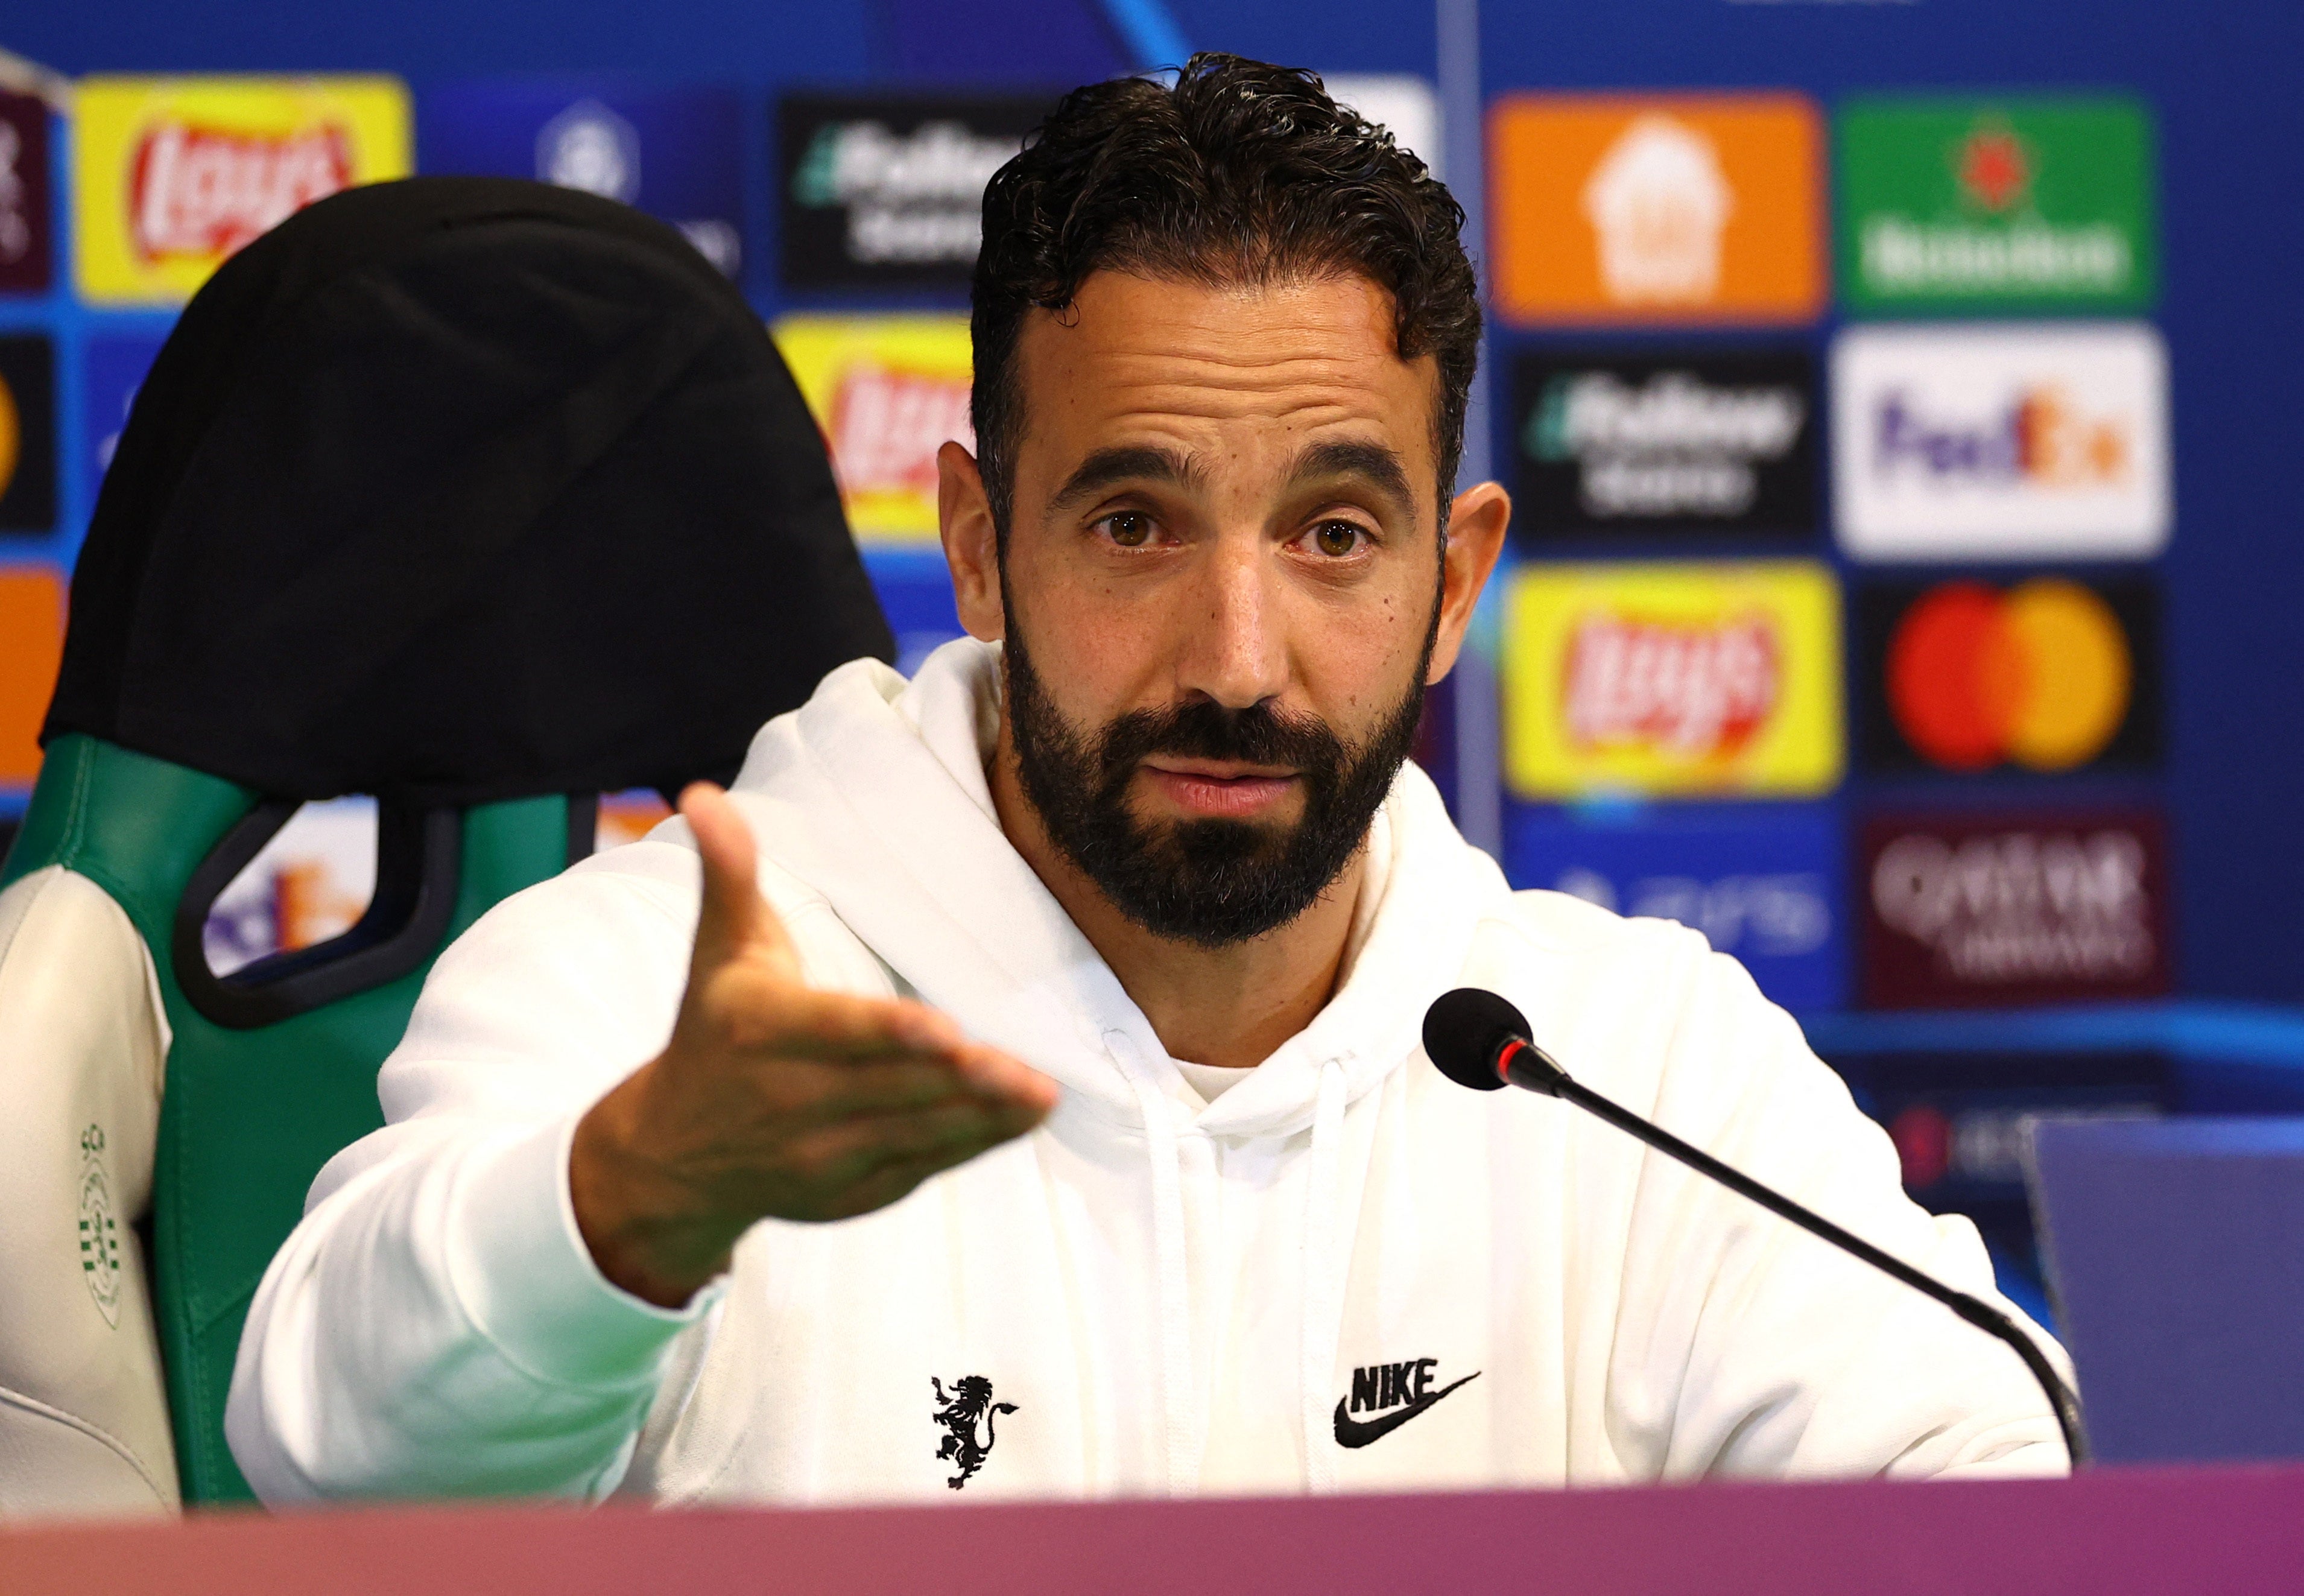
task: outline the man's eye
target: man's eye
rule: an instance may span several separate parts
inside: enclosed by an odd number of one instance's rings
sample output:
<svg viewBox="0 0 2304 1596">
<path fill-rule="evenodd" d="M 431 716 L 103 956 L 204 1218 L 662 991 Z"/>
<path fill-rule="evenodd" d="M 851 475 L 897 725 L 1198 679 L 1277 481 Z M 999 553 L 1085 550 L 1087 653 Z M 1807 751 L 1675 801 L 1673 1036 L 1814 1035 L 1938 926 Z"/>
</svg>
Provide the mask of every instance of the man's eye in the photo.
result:
<svg viewBox="0 0 2304 1596">
<path fill-rule="evenodd" d="M 1358 551 L 1366 536 L 1364 529 L 1346 522 L 1322 522 L 1312 531 L 1311 540 L 1317 551 L 1326 556 L 1339 558 L 1349 556 Z"/>
<path fill-rule="evenodd" d="M 1140 513 L 1124 512 L 1105 517 L 1101 523 L 1107 534 L 1116 545 L 1125 548 L 1139 548 L 1148 543 L 1155 529 L 1149 516 Z"/>
</svg>

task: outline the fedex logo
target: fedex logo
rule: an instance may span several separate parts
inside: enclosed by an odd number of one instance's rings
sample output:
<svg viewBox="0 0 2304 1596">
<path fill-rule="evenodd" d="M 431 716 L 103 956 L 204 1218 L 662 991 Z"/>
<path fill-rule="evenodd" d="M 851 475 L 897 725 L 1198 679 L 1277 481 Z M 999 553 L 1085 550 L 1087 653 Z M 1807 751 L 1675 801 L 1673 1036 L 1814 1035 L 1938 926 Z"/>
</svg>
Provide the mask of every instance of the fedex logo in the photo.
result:
<svg viewBox="0 0 2304 1596">
<path fill-rule="evenodd" d="M 2022 391 L 1995 414 L 1980 420 L 1929 414 L 1924 401 L 1903 390 L 1893 391 L 1879 403 L 1873 463 L 1877 473 L 1910 470 L 1939 479 L 1966 477 L 1980 480 L 2027 481 L 2051 488 L 2081 488 L 2116 485 L 2128 477 L 2135 452 L 2132 418 L 2118 414 L 2090 414 L 2062 386 L 2049 385 Z"/>
<path fill-rule="evenodd" d="M 2050 326 L 1859 326 L 1842 332 L 1832 352 L 1834 476 L 1839 536 L 1851 556 L 1891 561 L 2149 558 L 2164 547 L 2172 521 L 2165 353 L 2156 330 L 2142 324 L 2067 324 Z"/>
</svg>

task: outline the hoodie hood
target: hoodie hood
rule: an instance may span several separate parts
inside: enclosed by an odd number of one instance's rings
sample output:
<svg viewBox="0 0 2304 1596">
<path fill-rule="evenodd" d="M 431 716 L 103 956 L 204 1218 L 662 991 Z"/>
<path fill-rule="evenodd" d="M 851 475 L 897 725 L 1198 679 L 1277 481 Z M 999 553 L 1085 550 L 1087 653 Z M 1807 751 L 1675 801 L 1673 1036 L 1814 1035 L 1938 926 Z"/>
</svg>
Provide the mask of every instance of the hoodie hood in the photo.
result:
<svg viewBox="0 0 2304 1596">
<path fill-rule="evenodd" d="M 1404 764 L 1374 822 L 1345 981 L 1317 1019 L 1214 1105 L 1204 1108 L 1121 983 L 1000 828 L 984 769 L 999 724 L 999 646 L 964 639 L 939 648 L 910 682 L 877 660 L 857 660 L 830 674 L 804 708 L 769 723 L 756 739 L 733 793 L 752 822 L 764 856 L 826 898 L 841 921 L 924 1000 L 953 1014 L 972 1033 L 1022 1058 L 1097 1110 L 1131 1123 L 1143 1119 L 1143 1095 L 1128 1069 L 1132 1061 L 1165 1095 L 1194 1107 L 1197 1128 L 1222 1136 L 1288 1135 L 1311 1124 L 1325 1066 L 1340 1065 L 1347 1102 L 1366 1094 L 1414 1052 L 1424 1008 L 1461 972 L 1478 917 L 1467 905 L 1508 891 L 1494 863 L 1461 841 L 1428 777 Z"/>
</svg>

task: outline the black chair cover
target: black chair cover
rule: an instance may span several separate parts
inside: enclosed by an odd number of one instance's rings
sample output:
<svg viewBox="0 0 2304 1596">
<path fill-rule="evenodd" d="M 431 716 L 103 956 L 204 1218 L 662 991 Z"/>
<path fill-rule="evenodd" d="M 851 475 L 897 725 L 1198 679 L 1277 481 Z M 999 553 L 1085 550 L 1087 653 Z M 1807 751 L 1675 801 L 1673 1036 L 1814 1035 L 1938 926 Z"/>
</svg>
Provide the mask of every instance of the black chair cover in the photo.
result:
<svg viewBox="0 0 2304 1596">
<path fill-rule="evenodd" d="M 893 641 L 847 531 L 821 436 L 760 322 L 735 290 L 669 226 L 597 197 L 508 179 L 419 178 L 351 191 L 312 206 L 238 253 L 191 301 L 135 401 L 76 571 L 64 662 L 43 737 L 79 731 L 292 799 L 361 793 L 428 807 L 729 777 L 761 723 L 802 700 L 826 669 L 860 654 L 893 658 Z"/>
</svg>

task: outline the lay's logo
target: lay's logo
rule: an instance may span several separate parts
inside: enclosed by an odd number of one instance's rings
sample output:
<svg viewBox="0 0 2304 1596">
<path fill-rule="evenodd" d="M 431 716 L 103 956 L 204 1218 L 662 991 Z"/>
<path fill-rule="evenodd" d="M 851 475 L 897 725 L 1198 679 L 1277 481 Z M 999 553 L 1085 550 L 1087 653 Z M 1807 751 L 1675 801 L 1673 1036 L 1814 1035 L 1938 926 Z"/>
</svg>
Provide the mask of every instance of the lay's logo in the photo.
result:
<svg viewBox="0 0 2304 1596">
<path fill-rule="evenodd" d="M 78 207 L 75 275 L 81 297 L 97 305 L 168 305 L 187 299 L 225 259 L 302 208 L 344 188 L 402 176 L 411 170 L 411 127 L 406 89 L 395 80 L 379 77 L 185 79 L 98 77 L 86 80 L 75 95 L 73 157 Z"/>
<path fill-rule="evenodd" d="M 1507 601 L 1505 654 L 1505 768 L 1520 796 L 1556 800 L 1621 791 L 1664 794 L 1738 793 L 1805 795 L 1830 790 L 1842 770 L 1837 590 L 1829 570 L 1803 561 L 1631 565 L 1525 565 L 1514 573 Z"/>
<path fill-rule="evenodd" d="M 350 135 L 341 124 L 328 123 L 281 135 L 248 134 L 170 120 L 148 131 L 138 142 L 132 162 L 130 202 L 133 248 L 140 260 L 228 256 L 301 208 L 345 188 L 352 180 Z"/>
<path fill-rule="evenodd" d="M 937 535 L 937 452 L 947 440 L 975 447 L 970 412 L 972 353 L 967 317 L 948 315 L 828 316 L 801 315 L 782 318 L 774 327 L 775 340 L 826 440 L 851 529 L 860 543 L 925 543 Z"/>
<path fill-rule="evenodd" d="M 830 440 L 843 487 L 857 495 L 936 495 L 937 485 L 936 452 L 947 439 L 971 440 L 970 382 L 947 374 L 892 369 L 864 361 L 842 371 L 833 395 Z"/>
<path fill-rule="evenodd" d="M 1764 613 L 1736 615 L 1714 624 L 1643 620 L 1602 612 L 1583 616 L 1573 628 L 1564 690 L 1566 722 L 1571 744 L 1582 752 L 1648 747 L 1700 760 L 1731 760 L 1746 746 L 1776 705 L 1780 685 L 1780 644 L 1773 620 Z"/>
</svg>

